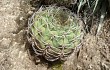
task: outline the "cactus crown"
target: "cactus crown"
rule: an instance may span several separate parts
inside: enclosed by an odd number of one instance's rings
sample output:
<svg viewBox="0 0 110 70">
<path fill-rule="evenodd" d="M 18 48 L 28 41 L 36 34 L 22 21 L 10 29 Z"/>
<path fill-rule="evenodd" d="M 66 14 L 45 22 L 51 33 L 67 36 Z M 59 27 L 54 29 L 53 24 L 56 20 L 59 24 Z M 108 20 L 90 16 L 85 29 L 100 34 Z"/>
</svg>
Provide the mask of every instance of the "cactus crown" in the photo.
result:
<svg viewBox="0 0 110 70">
<path fill-rule="evenodd" d="M 70 11 L 64 8 L 53 6 L 51 7 L 41 7 L 38 11 L 34 13 L 32 17 L 30 18 L 28 26 L 29 33 L 31 36 L 31 40 L 34 44 L 33 48 L 37 55 L 38 54 L 44 56 L 47 60 L 51 61 L 55 61 L 55 60 L 59 59 L 63 60 L 63 58 L 68 56 L 73 50 L 80 42 L 81 36 L 81 32 L 80 28 L 76 19 L 72 16 Z"/>
</svg>

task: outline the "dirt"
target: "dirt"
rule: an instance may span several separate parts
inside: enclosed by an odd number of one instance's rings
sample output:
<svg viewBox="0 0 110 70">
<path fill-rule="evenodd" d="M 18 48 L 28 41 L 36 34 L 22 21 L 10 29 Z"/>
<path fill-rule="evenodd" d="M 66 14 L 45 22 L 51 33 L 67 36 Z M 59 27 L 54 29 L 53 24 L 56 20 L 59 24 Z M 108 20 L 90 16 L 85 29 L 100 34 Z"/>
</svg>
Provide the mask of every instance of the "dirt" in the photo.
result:
<svg viewBox="0 0 110 70">
<path fill-rule="evenodd" d="M 110 70 L 110 19 L 106 20 L 105 23 L 106 24 L 100 35 L 96 36 L 89 34 L 85 35 L 84 39 L 82 42 L 82 46 L 79 46 L 71 56 L 62 64 L 58 66 L 53 66 L 49 68 L 48 67 L 47 63 L 41 63 L 36 65 L 30 58 L 29 54 L 28 56 L 28 52 L 26 49 L 26 34 L 27 18 L 34 12 L 31 10 L 37 10 L 33 7 L 31 7 L 30 2 L 30 0 L 0 0 L 0 70 L 59 70 L 57 69 L 62 70 Z"/>
<path fill-rule="evenodd" d="M 89 34 L 87 34 L 84 38 L 82 45 L 82 46 L 79 50 L 75 50 L 77 51 L 71 56 L 69 58 L 65 63 L 64 65 L 64 69 L 62 70 L 110 70 L 110 20 L 106 20 L 105 23 L 105 25 L 101 33 L 99 34 L 101 35 L 96 36 Z"/>
<path fill-rule="evenodd" d="M 25 47 L 25 42 L 26 44 L 25 37 L 26 39 L 25 34 L 25 27 L 28 15 L 26 14 L 32 12 L 28 10 L 30 10 L 29 0 L 24 0 L 26 1 L 20 0 L 0 0 L 0 70 L 40 70 L 38 69 L 42 70 L 46 70 L 48 68 L 41 65 L 36 65 L 31 61 L 33 60 L 30 60 L 26 50 Z"/>
</svg>

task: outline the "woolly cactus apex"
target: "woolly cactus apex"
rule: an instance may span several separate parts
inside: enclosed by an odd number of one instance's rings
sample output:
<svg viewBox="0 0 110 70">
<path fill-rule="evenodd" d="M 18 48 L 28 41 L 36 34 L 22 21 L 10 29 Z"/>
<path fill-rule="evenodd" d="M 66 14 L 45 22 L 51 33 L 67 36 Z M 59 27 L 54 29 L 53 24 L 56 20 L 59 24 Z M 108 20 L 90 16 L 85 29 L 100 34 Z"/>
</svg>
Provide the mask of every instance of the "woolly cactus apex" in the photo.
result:
<svg viewBox="0 0 110 70">
<path fill-rule="evenodd" d="M 33 14 L 31 18 L 29 18 L 28 27 L 28 33 L 29 37 L 28 39 L 29 41 L 32 45 L 32 47 L 34 51 L 37 55 L 42 56 L 47 60 L 50 61 L 54 61 L 59 59 L 62 60 L 64 59 L 73 52 L 73 49 L 78 46 L 79 43 L 80 45 L 81 34 L 82 36 L 81 30 L 78 24 L 77 19 L 74 18 L 76 17 L 73 17 L 71 12 L 65 8 L 58 7 L 54 6 L 48 7 L 41 7 L 38 11 Z"/>
</svg>

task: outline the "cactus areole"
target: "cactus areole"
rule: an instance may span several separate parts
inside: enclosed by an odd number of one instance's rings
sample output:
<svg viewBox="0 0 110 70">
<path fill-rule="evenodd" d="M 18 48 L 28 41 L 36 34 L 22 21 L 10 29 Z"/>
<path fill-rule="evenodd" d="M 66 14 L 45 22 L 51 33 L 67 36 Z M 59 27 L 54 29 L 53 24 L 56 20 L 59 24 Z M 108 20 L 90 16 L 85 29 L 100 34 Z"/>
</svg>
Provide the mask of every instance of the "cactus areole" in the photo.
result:
<svg viewBox="0 0 110 70">
<path fill-rule="evenodd" d="M 72 50 L 80 44 L 81 34 L 82 36 L 80 28 L 76 19 L 72 15 L 72 14 L 68 9 L 54 6 L 49 6 L 47 7 L 42 7 L 29 18 L 28 25 L 28 40 L 36 55 L 43 56 L 46 60 L 50 61 L 63 60 L 69 56 L 67 55 L 69 55 L 74 51 Z"/>
</svg>

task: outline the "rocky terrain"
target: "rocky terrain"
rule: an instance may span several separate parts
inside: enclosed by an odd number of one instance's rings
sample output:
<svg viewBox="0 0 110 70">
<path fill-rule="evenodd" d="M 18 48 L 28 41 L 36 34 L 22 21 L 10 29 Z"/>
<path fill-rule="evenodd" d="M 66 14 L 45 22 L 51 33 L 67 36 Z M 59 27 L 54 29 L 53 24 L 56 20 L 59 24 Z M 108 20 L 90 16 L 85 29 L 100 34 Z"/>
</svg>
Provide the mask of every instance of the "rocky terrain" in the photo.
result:
<svg viewBox="0 0 110 70">
<path fill-rule="evenodd" d="M 104 22 L 105 24 L 104 28 L 102 30 L 101 34 L 97 36 L 90 34 L 85 35 L 83 42 L 81 47 L 76 49 L 74 53 L 69 57 L 67 61 L 66 61 L 62 64 L 58 66 L 53 66 L 49 67 L 47 62 L 37 64 L 37 65 L 31 60 L 26 49 L 26 33 L 27 19 L 30 15 L 33 12 L 30 10 L 35 10 L 30 4 L 30 0 L 0 0 L 0 70 L 110 70 L 110 19 L 108 19 Z"/>
</svg>

